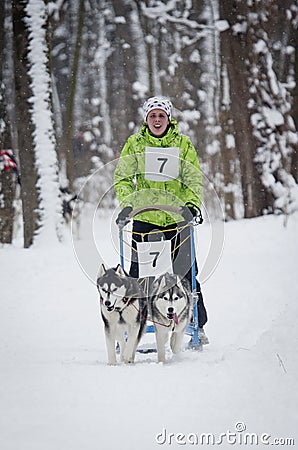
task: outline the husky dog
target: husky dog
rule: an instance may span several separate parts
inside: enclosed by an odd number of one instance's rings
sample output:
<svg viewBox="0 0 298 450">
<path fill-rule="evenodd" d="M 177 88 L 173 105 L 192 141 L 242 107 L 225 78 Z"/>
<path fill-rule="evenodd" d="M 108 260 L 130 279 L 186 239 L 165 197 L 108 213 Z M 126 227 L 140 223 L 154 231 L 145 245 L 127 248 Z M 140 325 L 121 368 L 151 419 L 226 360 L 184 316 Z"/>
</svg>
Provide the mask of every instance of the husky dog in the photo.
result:
<svg viewBox="0 0 298 450">
<path fill-rule="evenodd" d="M 116 341 L 120 343 L 120 359 L 126 363 L 133 363 L 137 346 L 140 340 L 145 328 L 147 316 L 147 302 L 144 294 L 137 280 L 130 277 L 126 274 L 120 265 L 115 268 L 105 269 L 103 263 L 100 267 L 97 279 L 97 286 L 100 296 L 100 301 L 101 313 L 104 324 L 104 326 L 109 365 L 116 365 Z"/>
<path fill-rule="evenodd" d="M 173 353 L 180 353 L 184 333 L 186 328 L 190 321 L 193 310 L 193 305 L 192 298 L 188 281 L 180 278 L 176 275 L 165 273 L 155 280 L 152 286 L 152 294 L 149 300 L 150 315 L 154 323 L 156 338 L 158 358 L 158 362 L 165 362 L 165 347 L 170 334 L 170 346 Z"/>
</svg>

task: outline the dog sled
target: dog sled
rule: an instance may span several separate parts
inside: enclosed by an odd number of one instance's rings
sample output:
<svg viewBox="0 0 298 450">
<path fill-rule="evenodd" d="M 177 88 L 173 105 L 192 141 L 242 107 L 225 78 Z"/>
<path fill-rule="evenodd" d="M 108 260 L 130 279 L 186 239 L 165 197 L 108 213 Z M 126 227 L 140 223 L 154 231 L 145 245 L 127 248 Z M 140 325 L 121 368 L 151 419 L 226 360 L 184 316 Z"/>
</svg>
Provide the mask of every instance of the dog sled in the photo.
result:
<svg viewBox="0 0 298 450">
<path fill-rule="evenodd" d="M 142 285 L 146 296 L 150 293 L 150 288 L 155 279 L 172 263 L 172 252 L 171 243 L 161 237 L 161 239 L 154 239 L 150 241 L 149 236 L 147 236 L 147 242 L 141 242 L 137 244 L 138 260 L 139 266 L 141 269 L 139 273 L 139 280 Z M 199 215 L 181 227 L 172 226 L 177 236 L 186 226 L 189 230 L 187 238 L 190 242 L 191 295 L 193 304 L 193 312 L 192 317 L 185 330 L 185 334 L 191 337 L 187 347 L 193 350 L 202 351 L 202 345 L 199 334 L 198 305 L 198 296 L 196 278 L 195 243 L 194 226 L 201 224 L 203 220 L 199 210 Z M 119 221 L 118 226 L 119 230 L 120 258 L 120 264 L 123 270 L 125 265 L 124 246 L 128 245 L 130 249 L 135 250 L 124 237 L 126 234 L 133 233 L 128 226 L 134 217 L 143 212 L 160 210 L 171 213 L 181 215 L 179 208 L 168 205 L 156 205 L 154 206 L 148 206 L 137 208 L 130 213 L 126 221 Z M 146 328 L 146 334 L 155 333 L 155 327 L 153 319 L 148 317 Z M 139 348 L 138 352 L 145 353 L 156 352 L 155 348 L 146 345 Z M 155 230 L 144 234 L 148 235 L 158 234 Z M 184 240 L 178 244 L 183 249 Z M 164 233 L 159 230 L 159 237 Z"/>
</svg>

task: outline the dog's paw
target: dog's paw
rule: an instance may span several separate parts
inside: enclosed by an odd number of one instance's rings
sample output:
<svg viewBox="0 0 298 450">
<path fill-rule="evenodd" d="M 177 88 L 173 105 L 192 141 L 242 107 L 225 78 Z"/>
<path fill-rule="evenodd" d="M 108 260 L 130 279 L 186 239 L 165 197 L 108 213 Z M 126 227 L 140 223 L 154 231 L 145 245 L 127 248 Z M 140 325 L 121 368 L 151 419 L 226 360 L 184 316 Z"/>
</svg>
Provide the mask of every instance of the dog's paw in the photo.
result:
<svg viewBox="0 0 298 450">
<path fill-rule="evenodd" d="M 166 359 L 158 359 L 158 363 L 159 365 L 163 365 L 167 363 Z"/>
<path fill-rule="evenodd" d="M 109 360 L 107 364 L 110 366 L 116 366 L 117 365 L 117 361 L 115 360 Z"/>
<path fill-rule="evenodd" d="M 125 364 L 133 364 L 134 363 L 134 359 L 131 357 L 129 358 L 124 358 L 123 361 Z"/>
</svg>

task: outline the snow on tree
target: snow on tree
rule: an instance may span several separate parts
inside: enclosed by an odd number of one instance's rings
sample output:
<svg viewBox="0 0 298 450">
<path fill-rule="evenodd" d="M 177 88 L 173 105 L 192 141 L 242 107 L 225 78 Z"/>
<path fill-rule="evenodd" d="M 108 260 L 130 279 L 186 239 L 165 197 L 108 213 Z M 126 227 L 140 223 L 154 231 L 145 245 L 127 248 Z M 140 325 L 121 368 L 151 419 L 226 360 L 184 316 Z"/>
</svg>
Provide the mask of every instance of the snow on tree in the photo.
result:
<svg viewBox="0 0 298 450">
<path fill-rule="evenodd" d="M 267 0 L 263 0 L 261 11 L 258 15 L 255 11 L 249 12 L 247 25 L 252 37 L 253 45 L 249 56 L 250 64 L 250 90 L 251 98 L 248 106 L 251 111 L 251 122 L 253 126 L 253 133 L 257 140 L 257 146 L 255 160 L 258 167 L 262 183 L 266 189 L 273 197 L 273 205 L 268 205 L 270 211 L 281 211 L 286 214 L 290 213 L 298 209 L 298 187 L 291 173 L 291 158 L 293 153 L 297 151 L 298 137 L 293 119 L 291 115 L 292 89 L 295 85 L 293 70 L 294 60 L 290 58 L 288 69 L 287 81 L 282 83 L 275 68 L 272 53 L 276 44 L 266 29 L 266 25 L 273 7 L 272 2 Z M 287 53 L 295 54 L 294 49 L 288 46 Z"/>
<path fill-rule="evenodd" d="M 291 0 L 285 0 L 285 4 L 282 8 L 277 0 L 242 1 L 220 0 L 221 17 L 229 21 L 230 28 L 221 34 L 222 47 L 221 51 L 222 63 L 222 73 L 227 72 L 225 86 L 229 87 L 230 96 L 223 97 L 222 128 L 227 135 L 233 133 L 235 138 L 235 146 L 239 163 L 245 217 L 252 217 L 262 214 L 277 211 L 288 213 L 297 208 L 297 185 L 291 174 L 293 156 L 297 147 L 297 134 L 292 116 L 292 90 L 295 85 L 294 72 L 294 52 L 288 42 L 295 26 L 292 19 L 295 14 L 288 14 L 295 3 Z M 227 152 L 223 152 L 223 157 L 227 156 Z M 225 176 L 228 170 L 224 169 Z"/>
<path fill-rule="evenodd" d="M 83 178 L 92 173 L 94 182 L 90 198 L 98 197 L 94 190 L 98 185 L 105 190 L 112 181 L 113 166 L 108 163 L 117 157 L 128 135 L 139 130 L 143 100 L 148 96 L 160 94 L 170 97 L 174 105 L 174 117 L 178 119 L 180 130 L 191 138 L 198 151 L 203 170 L 225 206 L 226 218 L 254 217 L 272 211 L 291 212 L 295 207 L 295 196 L 297 177 L 297 87 L 296 83 L 297 75 L 297 3 L 293 0 L 263 0 L 203 0 L 199 2 L 188 0 L 122 0 L 28 1 L 20 3 L 15 0 L 11 2 L 15 11 L 25 4 L 38 7 L 40 17 L 50 15 L 51 31 L 47 48 L 51 50 L 51 81 L 54 87 L 55 123 L 50 125 L 55 131 L 61 167 L 67 154 L 74 158 L 73 170 L 67 174 L 70 185 L 79 186 Z M 34 171 L 41 158 L 35 163 L 30 143 L 24 141 L 21 127 L 17 124 L 16 128 L 20 137 L 21 167 L 23 174 L 30 161 L 31 182 L 26 183 L 26 195 L 35 184 Z M 15 54 L 18 74 L 16 111 L 21 100 L 25 106 L 26 98 L 34 97 L 28 88 L 20 61 L 27 65 L 25 52 L 21 49 Z M 22 107 L 18 116 L 26 119 L 27 141 L 34 130 Z M 206 190 L 205 201 L 208 208 L 212 211 L 214 195 Z M 23 46 L 26 39 L 25 30 L 19 26 L 19 47 Z M 48 145 L 55 147 L 54 134 L 48 133 Z M 38 202 L 33 199 L 32 208 L 38 211 Z M 102 169 L 108 164 L 111 172 L 107 173 Z M 106 203 L 114 206 L 112 195 Z M 69 142 L 65 146 L 65 135 Z M 42 182 L 38 172 L 38 183 Z"/>
<path fill-rule="evenodd" d="M 37 186 L 39 197 L 39 221 L 38 242 L 46 242 L 47 244 L 61 238 L 62 228 L 61 230 L 62 209 L 59 194 L 58 163 L 56 151 L 56 145 L 51 100 L 51 81 L 49 69 L 48 50 L 48 46 L 46 33 L 47 29 L 47 10 L 44 0 L 29 0 L 26 7 L 26 23 L 29 29 L 29 44 L 28 59 L 30 63 L 29 74 L 31 78 L 32 97 L 28 100 L 31 104 L 32 123 L 34 124 L 33 140 L 34 146 L 36 168 L 38 177 Z"/>
</svg>

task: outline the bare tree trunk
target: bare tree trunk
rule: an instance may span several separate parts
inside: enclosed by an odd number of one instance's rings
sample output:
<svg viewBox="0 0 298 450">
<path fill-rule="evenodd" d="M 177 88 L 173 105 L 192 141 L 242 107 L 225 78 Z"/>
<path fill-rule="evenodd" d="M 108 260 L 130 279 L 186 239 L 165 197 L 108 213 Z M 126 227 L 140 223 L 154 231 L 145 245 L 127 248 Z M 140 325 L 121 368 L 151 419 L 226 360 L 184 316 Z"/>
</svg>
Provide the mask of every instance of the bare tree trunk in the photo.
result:
<svg viewBox="0 0 298 450">
<path fill-rule="evenodd" d="M 294 120 L 296 130 L 298 130 L 298 31 L 296 28 L 291 43 L 295 50 L 295 87 L 293 93 L 293 99 L 292 116 Z M 292 161 L 291 172 L 297 184 L 298 182 L 298 150 L 296 144 L 296 148 L 293 153 L 292 157 Z"/>
<path fill-rule="evenodd" d="M 236 161 L 239 161 L 238 158 L 235 147 L 235 136 L 233 115 L 231 109 L 231 88 L 227 68 L 225 61 L 229 58 L 229 54 L 230 46 L 228 33 L 221 33 L 221 41 L 220 56 L 221 60 L 220 79 L 220 109 L 219 120 L 221 132 L 220 136 L 221 146 L 221 153 L 223 169 L 223 185 L 224 196 L 225 218 L 227 220 L 236 218 L 235 202 L 236 204 L 235 192 L 238 188 L 237 183 L 238 181 L 235 175 Z M 238 209 L 242 209 L 242 205 L 237 205 Z"/>
<path fill-rule="evenodd" d="M 15 195 L 16 178 L 12 171 L 13 170 L 7 171 L 3 168 L 2 172 L 0 166 L 0 242 L 5 243 L 11 243 L 13 236 L 13 219 L 14 215 L 13 206 L 13 202 Z M 2 77 L 3 71 L 3 58 L 5 42 L 6 42 L 5 35 L 4 20 L 6 15 L 5 12 L 5 1 L 0 2 L 0 119 L 1 123 L 0 142 L 0 149 L 11 149 L 11 139 L 10 124 L 7 112 L 7 104 Z"/>
<path fill-rule="evenodd" d="M 78 73 L 81 49 L 81 45 L 85 10 L 85 0 L 80 0 L 79 6 L 77 31 L 71 72 L 70 77 L 70 85 L 68 95 L 65 118 L 64 131 L 64 150 L 66 162 L 66 173 L 69 183 L 70 190 L 72 188 L 74 177 L 74 163 L 72 143 L 74 130 L 74 113 Z"/>
<path fill-rule="evenodd" d="M 154 80 L 153 55 L 153 47 L 155 43 L 151 36 L 152 32 L 150 20 L 146 15 L 144 18 L 144 31 L 146 39 L 146 55 L 148 63 L 148 97 L 152 96 L 157 93 L 156 92 Z M 149 1 L 147 0 L 145 2 L 147 8 L 149 5 Z M 138 2 L 138 7 L 140 11 L 140 5 Z"/>
<path fill-rule="evenodd" d="M 12 243 L 13 235 L 13 226 L 14 214 L 13 203 L 15 195 L 15 188 L 16 184 L 15 180 L 15 176 L 12 171 L 4 171 L 0 171 L 0 190 L 1 194 L 0 211 L 0 242 L 9 244 Z"/>
<path fill-rule="evenodd" d="M 232 127 L 230 115 L 228 111 L 224 110 L 220 113 L 219 119 L 221 124 L 221 153 L 223 173 L 223 193 L 224 203 L 225 219 L 227 220 L 236 218 L 235 207 L 235 194 L 236 182 L 234 174 L 235 160 L 237 157 L 233 143 L 229 143 L 232 137 Z"/>
<path fill-rule="evenodd" d="M 226 65 L 230 87 L 231 101 L 231 112 L 234 119 L 234 134 L 237 154 L 240 162 L 242 187 L 244 206 L 244 216 L 247 218 L 254 217 L 262 214 L 262 210 L 266 203 L 264 197 L 264 189 L 260 182 L 260 178 L 255 165 L 254 160 L 256 145 L 250 120 L 250 114 L 247 106 L 249 99 L 249 90 L 247 66 L 245 62 L 248 54 L 247 42 L 248 38 L 247 32 L 235 33 L 232 27 L 239 22 L 239 17 L 246 17 L 246 2 L 240 4 L 231 0 L 220 0 L 220 15 L 221 19 L 227 19 L 230 25 L 229 29 L 221 33 L 222 57 L 222 62 Z"/>
<path fill-rule="evenodd" d="M 33 141 L 33 135 L 34 129 L 30 112 L 31 106 L 29 100 L 32 96 L 32 91 L 30 85 L 31 81 L 28 72 L 29 63 L 28 58 L 28 39 L 29 31 L 25 24 L 25 15 L 26 2 L 20 2 L 17 0 L 12 0 L 12 7 L 13 28 L 15 80 L 16 110 L 16 123 L 18 135 L 18 141 L 21 177 L 21 192 L 23 216 L 24 236 L 24 247 L 27 248 L 32 245 L 35 231 L 37 227 L 37 219 L 38 195 L 36 186 L 37 182 L 37 173 L 35 163 L 35 157 Z"/>
<path fill-rule="evenodd" d="M 124 17 L 126 22 L 119 22 L 116 29 L 114 46 L 115 50 L 110 58 L 108 72 L 117 74 L 112 83 L 111 95 L 112 119 L 113 124 L 118 123 L 117 128 L 117 141 L 123 145 L 128 136 L 129 132 L 127 124 L 130 122 L 134 122 L 137 116 L 136 112 L 140 102 L 134 101 L 133 83 L 136 78 L 136 73 L 134 47 L 137 43 L 133 42 L 130 26 L 130 15 L 133 5 L 128 2 L 120 2 L 117 0 L 112 1 L 114 11 L 116 17 Z"/>
</svg>

